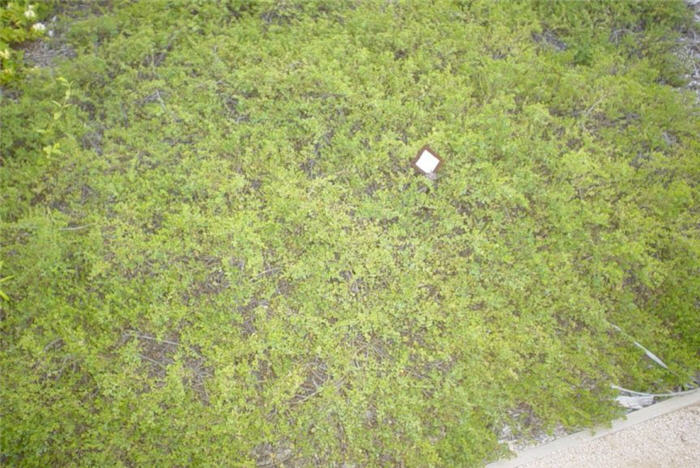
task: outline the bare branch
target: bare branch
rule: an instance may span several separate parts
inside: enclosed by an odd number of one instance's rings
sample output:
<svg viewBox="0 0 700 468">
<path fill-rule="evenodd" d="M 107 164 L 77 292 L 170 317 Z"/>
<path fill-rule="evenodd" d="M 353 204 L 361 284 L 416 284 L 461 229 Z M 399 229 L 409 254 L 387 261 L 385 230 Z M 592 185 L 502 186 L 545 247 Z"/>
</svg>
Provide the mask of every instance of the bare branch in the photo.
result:
<svg viewBox="0 0 700 468">
<path fill-rule="evenodd" d="M 163 339 L 157 339 L 157 338 L 146 335 L 140 334 L 136 332 L 132 331 L 126 331 L 125 334 L 139 338 L 152 341 L 157 342 L 179 346 L 179 343 L 177 342 L 172 341 Z"/>
<path fill-rule="evenodd" d="M 84 229 L 89 227 L 93 225 L 93 223 L 88 224 L 79 226 L 73 226 L 65 227 L 58 229 L 61 231 L 72 231 Z"/>
</svg>

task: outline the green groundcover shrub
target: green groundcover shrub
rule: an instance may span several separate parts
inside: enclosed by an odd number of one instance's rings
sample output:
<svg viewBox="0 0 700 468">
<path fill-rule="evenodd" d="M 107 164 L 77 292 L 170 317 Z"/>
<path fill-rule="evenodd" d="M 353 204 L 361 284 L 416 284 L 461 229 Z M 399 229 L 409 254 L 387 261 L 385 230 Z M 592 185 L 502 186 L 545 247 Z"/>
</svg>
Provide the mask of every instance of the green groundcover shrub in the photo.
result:
<svg viewBox="0 0 700 468">
<path fill-rule="evenodd" d="M 698 204 L 699 150 L 696 96 L 683 89 L 685 71 L 674 54 L 679 35 L 693 26 L 684 2 L 296 1 L 75 0 L 55 4 L 56 33 L 43 44 L 52 62 L 2 90 L 0 113 L 0 197 L 1 313 L 0 457 L 7 466 L 476 466 L 507 454 L 507 434 L 524 439 L 560 425 L 571 431 L 620 416 L 610 384 L 643 391 L 669 391 L 691 382 L 700 362 Z M 436 181 L 415 173 L 409 162 L 422 145 L 429 144 L 445 159 Z M 633 341 L 653 351 L 669 368 L 658 367 Z"/>
</svg>

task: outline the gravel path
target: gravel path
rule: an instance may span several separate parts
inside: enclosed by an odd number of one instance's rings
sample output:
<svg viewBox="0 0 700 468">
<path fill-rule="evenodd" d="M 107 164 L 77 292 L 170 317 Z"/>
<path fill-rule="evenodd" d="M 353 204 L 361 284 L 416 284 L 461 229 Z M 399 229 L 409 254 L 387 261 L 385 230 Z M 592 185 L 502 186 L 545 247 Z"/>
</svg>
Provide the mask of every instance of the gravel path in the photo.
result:
<svg viewBox="0 0 700 468">
<path fill-rule="evenodd" d="M 613 421 L 610 427 L 599 427 L 592 431 L 584 431 L 569 435 L 544 444 L 519 450 L 516 458 L 501 460 L 488 465 L 487 468 L 569 468 L 573 467 L 618 468 L 647 468 L 656 467 L 673 468 L 700 467 L 700 389 L 661 402 L 629 414 L 624 418 Z"/>
<path fill-rule="evenodd" d="M 555 452 L 542 459 L 522 465 L 521 468 L 555 468 L 578 467 L 652 468 L 662 467 L 675 468 L 700 467 L 700 405 L 694 405 L 644 422 L 594 440 Z"/>
</svg>

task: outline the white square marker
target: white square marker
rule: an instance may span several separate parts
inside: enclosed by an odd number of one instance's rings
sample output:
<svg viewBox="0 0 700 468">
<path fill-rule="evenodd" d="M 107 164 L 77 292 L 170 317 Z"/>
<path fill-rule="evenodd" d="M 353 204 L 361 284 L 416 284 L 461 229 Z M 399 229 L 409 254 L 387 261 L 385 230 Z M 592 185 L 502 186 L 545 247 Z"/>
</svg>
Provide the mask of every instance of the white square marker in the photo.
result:
<svg viewBox="0 0 700 468">
<path fill-rule="evenodd" d="M 432 150 L 427 146 L 425 146 L 419 150 L 416 157 L 413 162 L 414 166 L 421 171 L 426 174 L 432 174 L 439 167 L 442 162 L 441 158 Z"/>
</svg>

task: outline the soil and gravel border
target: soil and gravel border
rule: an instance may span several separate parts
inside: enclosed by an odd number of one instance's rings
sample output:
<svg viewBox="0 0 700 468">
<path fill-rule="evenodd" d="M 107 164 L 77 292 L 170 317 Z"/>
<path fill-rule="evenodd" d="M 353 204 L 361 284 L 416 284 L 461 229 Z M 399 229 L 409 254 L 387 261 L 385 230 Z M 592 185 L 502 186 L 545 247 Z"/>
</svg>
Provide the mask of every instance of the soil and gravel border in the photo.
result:
<svg viewBox="0 0 700 468">
<path fill-rule="evenodd" d="M 550 466 L 585 466 L 588 462 L 584 459 L 597 451 L 611 461 L 615 455 L 617 466 L 635 466 L 640 457 L 645 457 L 645 451 L 653 452 L 657 457 L 660 449 L 669 462 L 675 458 L 686 459 L 694 456 L 700 464 L 700 437 L 700 389 L 688 394 L 672 398 L 662 402 L 631 413 L 625 418 L 614 421 L 610 427 L 601 427 L 576 433 L 545 444 L 525 449 L 512 459 L 499 461 L 489 464 L 486 468 L 530 468 Z M 659 448 L 659 444 L 647 443 L 652 433 L 654 437 L 675 437 L 688 447 L 689 453 L 673 453 L 683 450 L 668 444 Z M 610 437 L 616 437 L 626 442 L 610 441 Z M 593 445 L 596 440 L 601 442 L 607 438 L 610 443 L 600 443 Z M 620 464 L 620 460 L 629 460 L 629 464 Z M 669 422 L 673 430 L 668 432 Z M 616 448 L 611 454 L 611 447 Z M 624 432 L 623 438 L 618 434 Z"/>
</svg>

